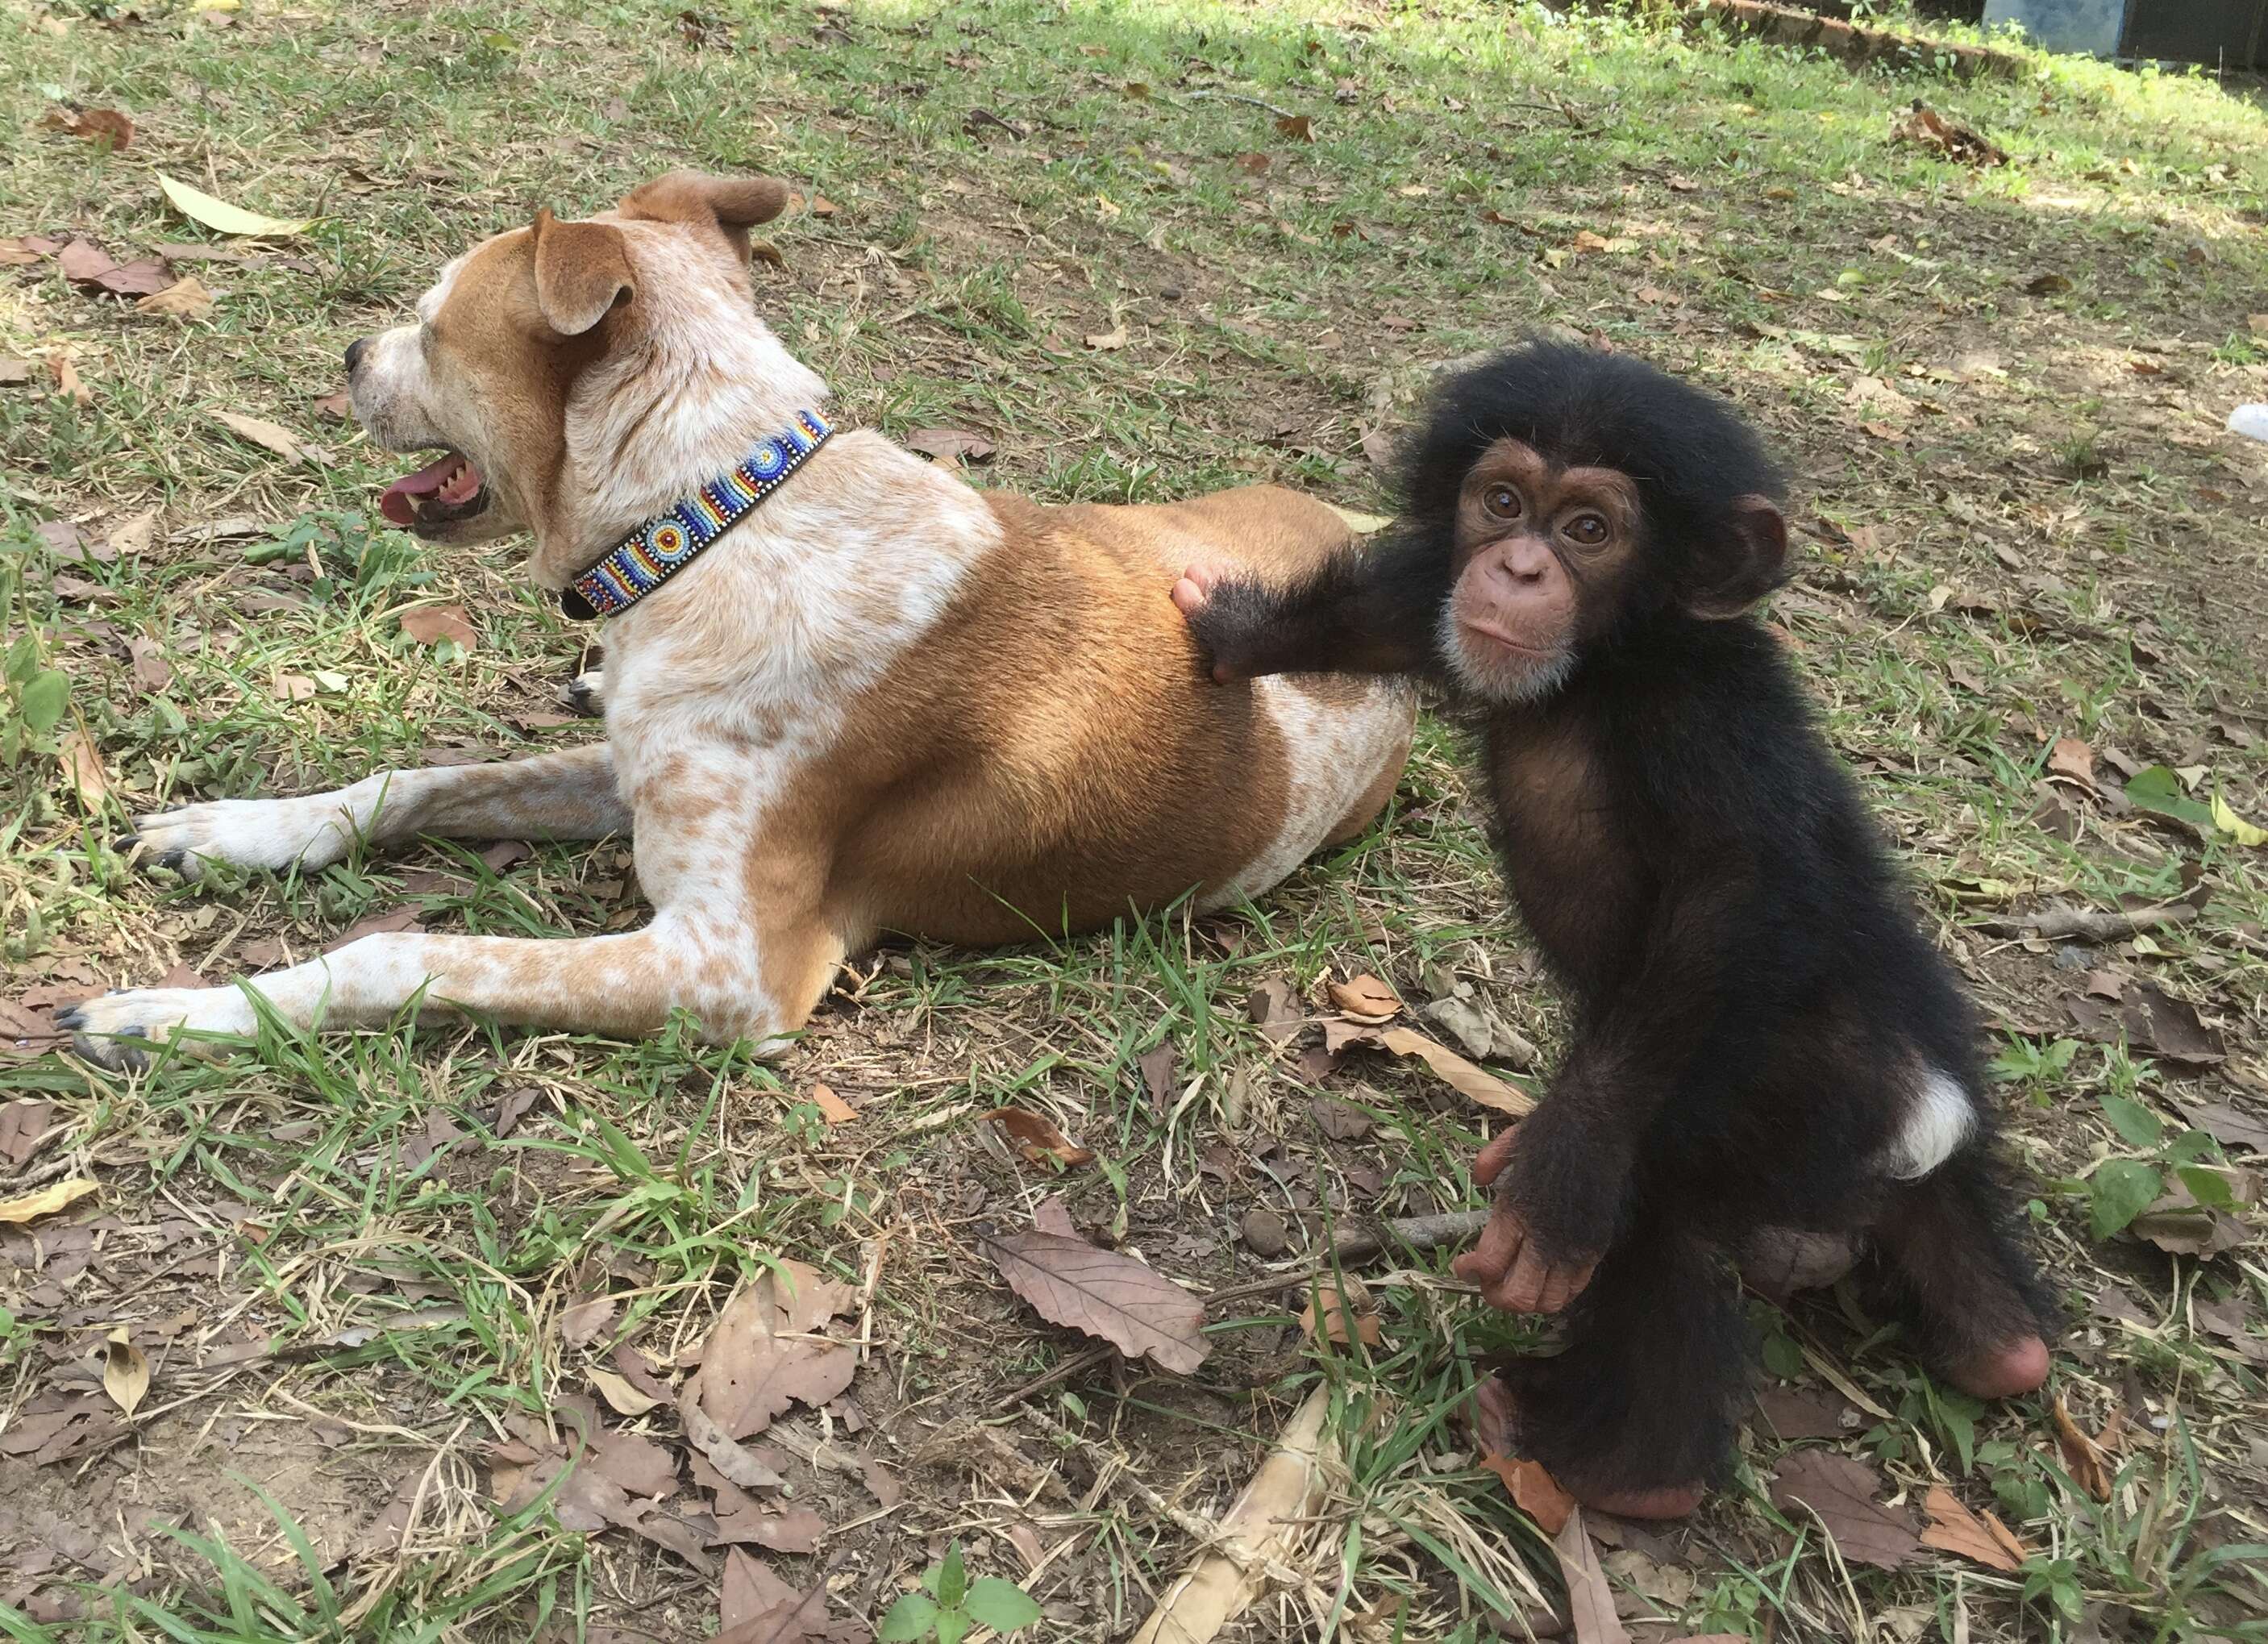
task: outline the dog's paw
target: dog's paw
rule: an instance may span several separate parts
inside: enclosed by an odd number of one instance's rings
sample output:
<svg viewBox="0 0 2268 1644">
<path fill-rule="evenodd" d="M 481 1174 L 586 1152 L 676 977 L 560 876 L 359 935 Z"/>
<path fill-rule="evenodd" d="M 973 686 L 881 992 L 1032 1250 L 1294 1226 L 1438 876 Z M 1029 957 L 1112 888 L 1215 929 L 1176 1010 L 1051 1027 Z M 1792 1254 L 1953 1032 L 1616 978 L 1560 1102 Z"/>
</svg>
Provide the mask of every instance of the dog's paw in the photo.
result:
<svg viewBox="0 0 2268 1644">
<path fill-rule="evenodd" d="M 562 697 L 568 707 L 577 714 L 590 718 L 602 717 L 604 710 L 604 670 L 593 668 L 576 676 L 563 688 Z"/>
<path fill-rule="evenodd" d="M 344 858 L 351 838 L 346 815 L 335 796 L 312 796 L 303 799 L 225 800 L 192 804 L 136 817 L 134 832 L 115 842 L 119 850 L 133 851 L 139 865 L 166 869 L 190 880 L 199 879 L 209 862 L 244 868 L 276 870 L 297 864 L 312 871 Z"/>
<path fill-rule="evenodd" d="M 237 988 L 158 988 L 116 990 L 57 1012 L 55 1025 L 74 1034 L 74 1050 L 85 1059 L 116 1071 L 132 1071 L 146 1065 L 151 1050 L 184 1028 L 207 1032 L 249 1036 L 255 1024 L 250 1004 Z"/>
</svg>

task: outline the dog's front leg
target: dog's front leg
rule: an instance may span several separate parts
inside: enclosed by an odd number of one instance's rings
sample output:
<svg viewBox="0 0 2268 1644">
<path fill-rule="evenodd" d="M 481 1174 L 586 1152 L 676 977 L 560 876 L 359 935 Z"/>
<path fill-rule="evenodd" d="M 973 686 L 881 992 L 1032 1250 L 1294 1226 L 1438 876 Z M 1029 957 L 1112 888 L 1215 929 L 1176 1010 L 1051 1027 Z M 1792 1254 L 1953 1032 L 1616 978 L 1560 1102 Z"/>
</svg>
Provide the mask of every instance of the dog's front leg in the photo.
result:
<svg viewBox="0 0 2268 1644">
<path fill-rule="evenodd" d="M 385 845 L 419 837 L 595 838 L 628 829 L 631 815 L 616 793 L 613 759 L 607 745 L 601 742 L 520 760 L 380 772 L 342 789 L 294 798 L 210 801 L 141 816 L 134 837 L 142 860 L 195 878 L 209 860 L 247 868 L 322 867 L 345 858 L 357 837 Z"/>
<path fill-rule="evenodd" d="M 655 804 L 639 806 L 635 821 L 641 879 L 657 907 L 653 923 L 635 933 L 558 940 L 397 933 L 369 935 L 331 954 L 226 988 L 125 990 L 85 1001 L 56 1019 L 78 1034 L 81 1053 L 115 1066 L 136 1059 L 148 1043 L 181 1031 L 247 1036 L 258 1021 L 252 992 L 292 1027 L 362 1028 L 388 1023 L 415 999 L 426 1009 L 455 1009 L 514 1024 L 634 1038 L 656 1029 L 674 1007 L 691 1011 L 711 1040 L 748 1039 L 772 1051 L 806 1019 L 843 958 L 843 937 L 820 902 L 826 865 L 805 853 L 755 844 L 771 833 L 755 788 L 737 784 L 729 768 L 708 763 L 696 785 L 659 790 Z"/>
</svg>

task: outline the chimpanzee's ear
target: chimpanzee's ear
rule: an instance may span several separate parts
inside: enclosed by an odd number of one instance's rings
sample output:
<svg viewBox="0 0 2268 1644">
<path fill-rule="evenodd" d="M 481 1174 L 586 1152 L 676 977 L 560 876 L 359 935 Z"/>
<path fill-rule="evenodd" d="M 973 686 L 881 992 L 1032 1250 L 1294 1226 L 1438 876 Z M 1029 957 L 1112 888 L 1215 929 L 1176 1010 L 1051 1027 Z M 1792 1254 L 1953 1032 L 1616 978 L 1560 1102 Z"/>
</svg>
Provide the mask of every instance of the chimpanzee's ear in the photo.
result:
<svg viewBox="0 0 2268 1644">
<path fill-rule="evenodd" d="M 1690 614 L 1712 621 L 1735 616 L 1749 609 L 1786 579 L 1786 524 L 1779 507 L 1767 497 L 1748 493 L 1733 500 L 1719 536 L 1699 552 L 1697 567 L 1684 596 Z"/>
</svg>

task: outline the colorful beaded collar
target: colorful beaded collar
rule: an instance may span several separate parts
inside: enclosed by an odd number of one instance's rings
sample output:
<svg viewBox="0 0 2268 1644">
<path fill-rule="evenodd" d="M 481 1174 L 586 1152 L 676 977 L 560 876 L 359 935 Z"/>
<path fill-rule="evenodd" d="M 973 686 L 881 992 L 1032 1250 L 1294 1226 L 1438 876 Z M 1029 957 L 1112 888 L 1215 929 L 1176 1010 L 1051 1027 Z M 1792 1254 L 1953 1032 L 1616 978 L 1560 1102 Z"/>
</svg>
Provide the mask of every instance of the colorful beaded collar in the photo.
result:
<svg viewBox="0 0 2268 1644">
<path fill-rule="evenodd" d="M 816 411 L 799 410 L 792 427 L 759 443 L 739 464 L 634 531 L 589 568 L 572 578 L 559 597 L 565 615 L 578 621 L 618 615 L 674 575 L 780 486 L 828 440 L 834 430 Z"/>
</svg>

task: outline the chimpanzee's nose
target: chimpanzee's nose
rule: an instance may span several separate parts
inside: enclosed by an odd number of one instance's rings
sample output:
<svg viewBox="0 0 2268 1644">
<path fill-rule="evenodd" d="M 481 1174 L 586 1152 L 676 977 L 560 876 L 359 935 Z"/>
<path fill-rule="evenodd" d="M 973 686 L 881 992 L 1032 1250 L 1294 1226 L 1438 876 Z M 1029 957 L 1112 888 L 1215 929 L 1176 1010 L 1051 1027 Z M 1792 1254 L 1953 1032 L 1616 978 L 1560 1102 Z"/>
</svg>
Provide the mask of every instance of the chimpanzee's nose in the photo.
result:
<svg viewBox="0 0 2268 1644">
<path fill-rule="evenodd" d="M 359 360 L 368 346 L 368 338 L 358 338 L 349 344 L 345 351 L 345 362 L 350 376 L 357 369 Z"/>
</svg>

